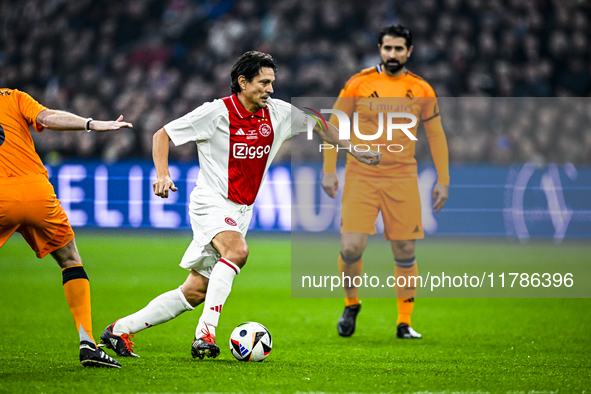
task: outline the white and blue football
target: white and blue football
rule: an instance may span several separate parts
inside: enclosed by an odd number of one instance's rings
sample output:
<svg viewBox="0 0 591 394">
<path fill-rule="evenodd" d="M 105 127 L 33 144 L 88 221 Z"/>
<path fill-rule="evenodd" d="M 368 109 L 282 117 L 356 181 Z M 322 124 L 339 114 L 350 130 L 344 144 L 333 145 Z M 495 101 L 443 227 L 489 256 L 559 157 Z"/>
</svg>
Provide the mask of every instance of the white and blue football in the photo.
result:
<svg viewBox="0 0 591 394">
<path fill-rule="evenodd" d="M 238 361 L 254 361 L 259 362 L 264 360 L 269 354 L 272 348 L 272 339 L 270 333 L 262 324 L 254 322 L 247 322 L 241 324 L 234 329 L 230 337 L 229 343 L 231 352 Z"/>
</svg>

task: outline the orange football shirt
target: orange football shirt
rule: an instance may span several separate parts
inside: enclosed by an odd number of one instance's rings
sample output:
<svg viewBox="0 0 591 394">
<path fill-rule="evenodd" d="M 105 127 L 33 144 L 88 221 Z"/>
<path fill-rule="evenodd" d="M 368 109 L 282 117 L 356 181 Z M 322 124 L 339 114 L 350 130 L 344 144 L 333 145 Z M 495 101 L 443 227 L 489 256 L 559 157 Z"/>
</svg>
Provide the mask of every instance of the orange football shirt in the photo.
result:
<svg viewBox="0 0 591 394">
<path fill-rule="evenodd" d="M 346 113 L 351 121 L 351 142 L 360 149 L 369 149 L 382 151 L 382 160 L 378 166 L 367 166 L 356 161 L 353 157 L 348 155 L 347 168 L 363 175 L 377 177 L 417 178 L 417 163 L 414 157 L 416 141 L 412 140 L 400 129 L 394 128 L 388 139 L 388 113 L 397 112 L 414 114 L 418 123 L 407 131 L 416 137 L 419 123 L 423 121 L 438 175 L 438 183 L 449 184 L 448 153 L 447 144 L 441 123 L 435 92 L 428 83 L 416 75 L 407 71 L 399 77 L 388 76 L 377 66 L 360 72 L 352 77 L 346 84 L 333 107 Z M 324 158 L 324 173 L 336 172 L 337 153 L 336 149 L 323 150 Z M 383 130 L 381 136 L 371 140 L 365 140 L 358 137 L 354 130 L 354 112 L 358 115 L 358 133 L 364 136 L 373 136 L 377 134 L 381 119 Z M 410 118 L 393 118 L 390 123 L 399 124 L 412 122 Z M 337 116 L 333 114 L 329 121 L 335 126 L 339 124 Z"/>
<path fill-rule="evenodd" d="M 0 183 L 8 178 L 39 174 L 48 176 L 47 171 L 35 149 L 29 128 L 31 124 L 37 132 L 41 132 L 44 128 L 36 122 L 38 114 L 47 108 L 37 102 L 29 95 L 16 89 L 0 89 Z"/>
</svg>

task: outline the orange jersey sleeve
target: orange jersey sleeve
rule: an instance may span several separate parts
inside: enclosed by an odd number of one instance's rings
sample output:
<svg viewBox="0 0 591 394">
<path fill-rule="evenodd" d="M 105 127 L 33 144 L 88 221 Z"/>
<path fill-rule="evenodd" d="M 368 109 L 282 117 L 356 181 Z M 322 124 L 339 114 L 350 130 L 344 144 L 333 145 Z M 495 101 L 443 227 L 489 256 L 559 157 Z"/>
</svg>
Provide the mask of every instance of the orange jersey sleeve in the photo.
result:
<svg viewBox="0 0 591 394">
<path fill-rule="evenodd" d="M 423 100 L 424 102 L 421 114 L 421 120 L 425 129 L 426 135 L 428 139 L 431 152 L 438 176 L 438 183 L 449 185 L 450 181 L 449 172 L 449 156 L 447 142 L 443 128 L 439 111 L 439 107 L 435 93 L 431 86 L 427 84 L 426 92 L 426 96 Z"/>
<path fill-rule="evenodd" d="M 31 126 L 40 133 L 44 128 L 36 122 L 38 114 L 47 108 L 38 103 L 28 94 L 15 89 L 0 89 L 0 180 L 4 178 L 40 174 L 47 176 L 47 171 L 35 150 L 29 127 Z"/>
<path fill-rule="evenodd" d="M 421 121 L 425 124 L 432 122 L 439 118 L 439 110 L 435 93 L 430 85 L 420 77 L 408 71 L 397 77 L 388 76 L 379 66 L 363 71 L 351 78 L 342 91 L 337 102 L 333 108 L 341 109 L 349 115 L 351 122 L 351 142 L 361 149 L 379 150 L 383 154 L 380 166 L 370 167 L 356 162 L 354 158 L 349 157 L 347 165 L 368 176 L 409 178 L 416 177 L 415 142 L 413 138 L 417 138 L 418 126 Z M 437 170 L 441 180 L 448 178 L 447 145 L 443 131 L 440 126 L 441 137 L 432 127 L 427 135 L 430 144 Z M 324 171 L 334 170 L 336 161 L 336 149 L 325 150 Z M 387 127 L 411 122 L 411 117 L 393 117 L 392 113 L 412 114 L 418 122 L 412 127 L 408 127 L 405 131 L 398 127 Z M 330 122 L 338 122 L 333 114 Z M 357 117 L 357 123 L 352 115 L 354 112 Z"/>
<path fill-rule="evenodd" d="M 423 123 L 429 143 L 431 152 L 438 176 L 438 183 L 449 185 L 450 181 L 449 170 L 449 156 L 447 143 L 440 116 L 436 116 Z"/>
<path fill-rule="evenodd" d="M 350 78 L 341 91 L 332 109 L 337 109 L 342 111 L 350 117 L 355 110 L 355 100 L 357 87 L 363 80 L 361 77 L 369 71 L 371 73 L 371 69 L 369 70 L 364 70 Z M 335 149 L 325 149 L 323 152 L 323 169 L 324 173 L 336 173 L 336 166 L 338 155 L 338 151 Z M 333 113 L 328 122 L 338 127 L 339 125 L 338 118 Z"/>
</svg>

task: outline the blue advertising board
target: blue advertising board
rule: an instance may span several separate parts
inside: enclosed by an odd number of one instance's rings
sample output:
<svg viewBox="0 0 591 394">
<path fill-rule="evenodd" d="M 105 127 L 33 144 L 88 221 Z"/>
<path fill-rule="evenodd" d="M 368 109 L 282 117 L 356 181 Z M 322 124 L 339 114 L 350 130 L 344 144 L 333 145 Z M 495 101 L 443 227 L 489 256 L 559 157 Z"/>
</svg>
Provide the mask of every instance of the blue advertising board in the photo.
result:
<svg viewBox="0 0 591 394">
<path fill-rule="evenodd" d="M 436 172 L 431 166 L 419 166 L 419 188 L 421 196 L 423 228 L 427 234 L 455 235 L 502 236 L 515 237 L 523 240 L 533 237 L 545 237 L 560 241 L 566 237 L 591 237 L 591 168 L 551 164 L 540 167 L 528 163 L 510 166 L 475 165 L 451 166 L 450 197 L 444 209 L 436 215 L 431 209 L 431 190 L 436 181 Z M 171 176 L 179 190 L 165 200 L 151 193 L 156 171 L 150 161 L 117 163 L 108 165 L 100 162 L 72 162 L 56 166 L 48 166 L 51 181 L 74 227 L 136 228 L 140 227 L 189 229 L 190 225 L 187 209 L 190 194 L 199 175 L 199 166 L 188 163 L 174 163 L 170 165 Z M 340 194 L 333 200 L 320 189 L 321 167 L 316 164 L 276 166 L 270 168 L 256 201 L 251 229 L 268 231 L 338 231 L 340 223 Z M 379 233 L 384 229 L 379 217 L 376 226 Z M 342 184 L 345 169 L 339 168 L 338 174 Z"/>
</svg>

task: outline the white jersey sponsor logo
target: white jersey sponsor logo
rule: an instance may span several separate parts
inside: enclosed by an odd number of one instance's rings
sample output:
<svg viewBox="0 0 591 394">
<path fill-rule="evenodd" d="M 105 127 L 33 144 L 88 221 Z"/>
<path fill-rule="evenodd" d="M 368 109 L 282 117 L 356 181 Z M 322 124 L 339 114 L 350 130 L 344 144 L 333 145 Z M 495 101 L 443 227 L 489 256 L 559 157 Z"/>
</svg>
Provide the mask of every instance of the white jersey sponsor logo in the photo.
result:
<svg viewBox="0 0 591 394">
<path fill-rule="evenodd" d="M 265 155 L 269 153 L 271 149 L 271 145 L 261 146 L 250 146 L 245 143 L 235 143 L 233 146 L 233 157 L 239 159 L 248 159 L 261 158 Z"/>
<path fill-rule="evenodd" d="M 252 129 L 250 129 L 249 131 L 248 129 L 247 139 L 258 139 L 258 134 L 256 130 Z"/>
</svg>

